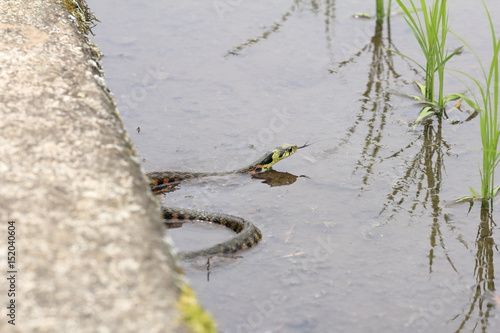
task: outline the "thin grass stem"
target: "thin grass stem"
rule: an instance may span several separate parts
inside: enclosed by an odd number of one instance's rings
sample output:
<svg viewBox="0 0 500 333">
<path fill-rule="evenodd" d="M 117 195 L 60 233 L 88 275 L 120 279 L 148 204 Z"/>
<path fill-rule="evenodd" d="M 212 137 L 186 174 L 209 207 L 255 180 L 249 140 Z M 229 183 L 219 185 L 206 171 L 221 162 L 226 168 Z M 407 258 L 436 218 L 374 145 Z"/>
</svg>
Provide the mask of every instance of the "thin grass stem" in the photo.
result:
<svg viewBox="0 0 500 333">
<path fill-rule="evenodd" d="M 483 0 L 483 5 L 487 15 L 490 29 L 493 53 L 491 61 L 487 70 L 485 68 L 481 60 L 471 46 L 464 40 L 455 34 L 471 52 L 477 60 L 482 72 L 484 82 L 480 82 L 479 80 L 468 74 L 458 71 L 473 81 L 478 90 L 478 96 L 471 91 L 473 95 L 474 101 L 465 99 L 470 105 L 479 110 L 479 119 L 482 148 L 482 167 L 480 171 L 481 185 L 481 197 L 486 201 L 490 200 L 494 197 L 498 190 L 495 186 L 495 169 L 500 161 L 500 153 L 498 150 L 498 145 L 500 134 L 500 125 L 498 120 L 499 98 L 499 68 L 500 40 L 497 39 L 492 19 L 489 11 Z"/>
<path fill-rule="evenodd" d="M 418 43 L 426 60 L 425 66 L 419 65 L 425 72 L 425 88 L 423 95 L 424 100 L 434 109 L 433 113 L 446 116 L 445 109 L 445 104 L 448 99 L 444 95 L 445 66 L 447 61 L 459 51 L 458 49 L 449 54 L 446 48 L 446 41 L 449 30 L 449 25 L 447 5 L 447 0 L 436 0 L 428 6 L 425 0 L 419 0 L 420 10 L 416 5 L 414 1 L 410 0 L 408 6 L 403 4 L 402 0 L 396 0 L 405 15 L 405 19 Z"/>
<path fill-rule="evenodd" d="M 385 16 L 384 7 L 384 0 L 376 0 L 376 11 L 377 21 L 378 23 L 382 23 Z"/>
</svg>

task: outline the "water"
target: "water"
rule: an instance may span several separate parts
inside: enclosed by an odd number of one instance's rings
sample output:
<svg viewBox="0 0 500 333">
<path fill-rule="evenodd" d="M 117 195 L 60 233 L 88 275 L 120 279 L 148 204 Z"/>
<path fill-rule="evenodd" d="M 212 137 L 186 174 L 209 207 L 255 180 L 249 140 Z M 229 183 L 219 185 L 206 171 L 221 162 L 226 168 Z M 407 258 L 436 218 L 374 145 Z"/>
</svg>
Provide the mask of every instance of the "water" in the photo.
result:
<svg viewBox="0 0 500 333">
<path fill-rule="evenodd" d="M 450 112 L 450 119 L 412 128 L 407 125 L 418 116 L 419 106 L 395 93 L 416 93 L 411 82 L 423 80 L 417 65 L 386 50 L 395 49 L 422 61 L 419 49 L 402 16 L 393 15 L 390 27 L 365 19 L 354 19 L 352 15 L 360 12 L 375 13 L 373 1 L 220 1 L 88 1 L 101 23 L 95 29 L 95 40 L 105 55 L 103 60 L 107 81 L 115 95 L 124 122 L 148 171 L 161 170 L 208 171 L 233 169 L 247 165 L 270 148 L 285 143 L 314 143 L 275 166 L 275 170 L 293 175 L 289 185 L 271 186 L 259 179 L 236 175 L 186 182 L 164 197 L 161 204 L 229 213 L 249 219 L 261 229 L 265 237 L 257 247 L 235 258 L 213 260 L 208 273 L 204 261 L 186 264 L 187 273 L 203 305 L 214 315 L 222 332 L 467 332 L 473 329 L 494 332 L 500 327 L 496 306 L 500 300 L 495 288 L 494 264 L 498 259 L 496 225 L 480 224 L 478 204 L 468 213 L 468 204 L 446 207 L 446 202 L 468 194 L 468 186 L 479 188 L 480 141 L 477 118 L 467 121 L 469 106 Z M 480 1 L 454 1 L 449 13 L 453 30 L 471 43 L 480 56 L 489 56 L 489 31 Z M 170 232 L 181 248 L 210 244 L 230 236 L 229 232 L 217 229 L 207 231 L 191 226 Z M 466 50 L 449 65 L 476 75 L 480 69 L 470 53 Z M 447 93 L 465 91 L 459 81 L 448 75 Z M 492 1 L 487 1 L 494 17 L 500 10 Z M 484 233 L 491 242 L 477 242 L 479 233 Z M 450 38 L 450 50 L 461 43 Z"/>
</svg>

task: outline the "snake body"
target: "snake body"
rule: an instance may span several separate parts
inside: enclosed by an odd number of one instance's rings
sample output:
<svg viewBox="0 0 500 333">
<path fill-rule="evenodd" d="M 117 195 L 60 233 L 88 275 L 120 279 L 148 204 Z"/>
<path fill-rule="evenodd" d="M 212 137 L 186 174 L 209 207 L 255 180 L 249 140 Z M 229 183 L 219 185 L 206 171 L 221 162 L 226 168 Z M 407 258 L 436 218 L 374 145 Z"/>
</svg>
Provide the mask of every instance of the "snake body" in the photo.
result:
<svg viewBox="0 0 500 333">
<path fill-rule="evenodd" d="M 237 251 L 247 249 L 257 244 L 262 239 L 262 233 L 254 224 L 239 217 L 226 214 L 216 213 L 211 213 L 195 210 L 162 207 L 163 217 L 165 220 L 192 221 L 196 220 L 214 223 L 222 225 L 236 232 L 236 236 L 222 243 L 201 250 L 189 252 L 181 252 L 179 255 L 181 259 L 193 259 L 197 257 L 233 253 Z M 185 180 L 203 177 L 214 176 L 219 176 L 233 174 L 253 174 L 265 172 L 271 169 L 274 164 L 283 159 L 292 155 L 299 149 L 307 146 L 307 143 L 299 148 L 295 145 L 285 144 L 277 147 L 271 150 L 249 166 L 239 169 L 230 171 L 212 172 L 179 172 L 175 171 L 155 172 L 147 173 L 153 192 L 159 192 L 168 185 L 177 183 Z"/>
<path fill-rule="evenodd" d="M 163 218 L 170 220 L 197 220 L 219 224 L 232 230 L 238 234 L 227 241 L 198 251 L 184 252 L 179 253 L 179 258 L 188 260 L 203 256 L 209 256 L 232 253 L 241 250 L 247 249 L 257 244 L 262 239 L 262 233 L 254 224 L 239 217 L 231 215 L 218 213 L 208 213 L 203 211 L 178 209 L 174 208 L 162 208 Z"/>
</svg>

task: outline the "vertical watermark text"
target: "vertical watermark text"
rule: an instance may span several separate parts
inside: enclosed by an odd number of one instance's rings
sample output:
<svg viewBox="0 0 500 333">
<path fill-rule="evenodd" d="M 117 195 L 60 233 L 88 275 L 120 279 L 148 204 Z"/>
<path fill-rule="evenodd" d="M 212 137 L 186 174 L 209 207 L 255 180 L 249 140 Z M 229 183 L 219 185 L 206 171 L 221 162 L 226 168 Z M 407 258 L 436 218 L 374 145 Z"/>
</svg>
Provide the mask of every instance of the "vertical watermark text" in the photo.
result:
<svg viewBox="0 0 500 333">
<path fill-rule="evenodd" d="M 7 261 L 6 278 L 8 282 L 7 297 L 7 322 L 12 325 L 16 325 L 16 290 L 17 280 L 16 241 L 16 221 L 7 221 Z"/>
</svg>

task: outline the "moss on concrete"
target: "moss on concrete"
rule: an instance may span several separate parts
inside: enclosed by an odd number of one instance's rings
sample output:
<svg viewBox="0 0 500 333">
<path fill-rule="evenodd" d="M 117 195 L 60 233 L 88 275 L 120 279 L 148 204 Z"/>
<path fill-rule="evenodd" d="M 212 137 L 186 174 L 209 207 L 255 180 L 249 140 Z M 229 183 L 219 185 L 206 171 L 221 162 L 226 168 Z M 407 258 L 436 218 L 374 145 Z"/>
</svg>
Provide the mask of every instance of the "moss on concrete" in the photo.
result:
<svg viewBox="0 0 500 333">
<path fill-rule="evenodd" d="M 214 320 L 210 314 L 205 311 L 199 303 L 195 294 L 188 284 L 183 284 L 180 297 L 177 303 L 177 307 L 182 316 L 181 321 L 194 333 L 215 333 L 217 332 Z"/>
<path fill-rule="evenodd" d="M 94 15 L 90 10 L 85 0 L 61 0 L 62 3 L 68 11 L 75 19 L 77 25 L 79 29 L 83 34 L 87 35 L 89 32 L 93 34 L 91 29 L 96 26 L 96 22 L 100 22 Z"/>
</svg>

